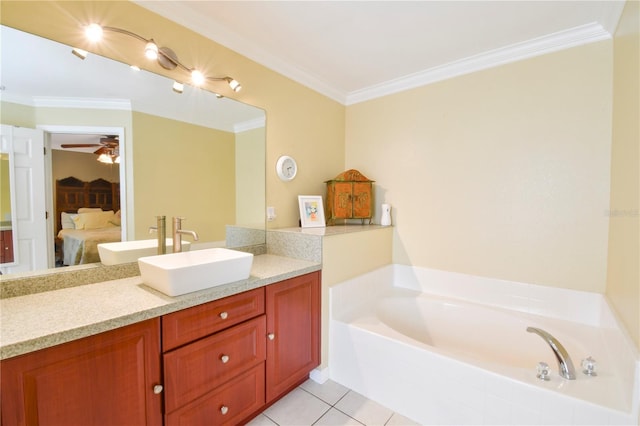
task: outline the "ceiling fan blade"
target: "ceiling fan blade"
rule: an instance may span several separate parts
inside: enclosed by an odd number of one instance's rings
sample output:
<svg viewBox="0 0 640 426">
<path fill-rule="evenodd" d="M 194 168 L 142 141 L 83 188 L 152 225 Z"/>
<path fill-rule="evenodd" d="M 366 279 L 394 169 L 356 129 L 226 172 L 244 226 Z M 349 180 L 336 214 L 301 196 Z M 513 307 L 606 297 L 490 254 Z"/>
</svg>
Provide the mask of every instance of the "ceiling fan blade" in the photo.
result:
<svg viewBox="0 0 640 426">
<path fill-rule="evenodd" d="M 99 139 L 101 144 L 112 145 L 118 145 L 119 143 L 119 141 L 118 136 L 114 136 L 108 135 Z"/>
<path fill-rule="evenodd" d="M 107 147 L 106 146 L 102 146 L 95 151 L 94 150 L 94 154 L 99 155 L 104 153 L 109 154 L 111 150 Z"/>
<path fill-rule="evenodd" d="M 91 147 L 102 146 L 99 144 L 61 144 L 60 146 L 63 148 L 87 148 Z"/>
</svg>

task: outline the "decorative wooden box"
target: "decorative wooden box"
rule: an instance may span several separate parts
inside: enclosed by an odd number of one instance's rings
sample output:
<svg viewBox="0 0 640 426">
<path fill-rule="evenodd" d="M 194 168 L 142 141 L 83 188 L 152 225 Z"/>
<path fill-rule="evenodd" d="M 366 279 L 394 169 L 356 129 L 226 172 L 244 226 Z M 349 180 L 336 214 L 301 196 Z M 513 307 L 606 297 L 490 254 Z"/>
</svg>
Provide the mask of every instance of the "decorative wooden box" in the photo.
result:
<svg viewBox="0 0 640 426">
<path fill-rule="evenodd" d="M 330 225 L 334 224 L 336 219 L 361 219 L 363 224 L 365 219 L 369 219 L 370 224 L 373 214 L 373 194 L 372 190 L 373 182 L 357 170 L 351 169 L 342 173 L 335 178 L 325 182 L 327 185 L 327 223 Z"/>
</svg>

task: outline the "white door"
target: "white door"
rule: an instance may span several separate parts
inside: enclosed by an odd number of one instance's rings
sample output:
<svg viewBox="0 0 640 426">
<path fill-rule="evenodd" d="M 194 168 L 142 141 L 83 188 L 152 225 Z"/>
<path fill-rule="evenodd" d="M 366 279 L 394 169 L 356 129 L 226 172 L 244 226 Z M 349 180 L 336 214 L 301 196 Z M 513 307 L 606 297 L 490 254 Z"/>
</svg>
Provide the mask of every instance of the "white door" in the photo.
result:
<svg viewBox="0 0 640 426">
<path fill-rule="evenodd" d="M 1 125 L 0 136 L 2 140 L 3 151 L 8 148 L 12 162 L 13 174 L 11 184 L 11 190 L 16 204 L 12 206 L 14 222 L 12 223 L 13 237 L 17 242 L 17 251 L 14 255 L 16 261 L 13 265 L 1 268 L 3 273 L 14 273 L 45 269 L 49 267 L 47 245 L 47 220 L 45 190 L 44 147 L 44 131 L 5 125 Z"/>
</svg>

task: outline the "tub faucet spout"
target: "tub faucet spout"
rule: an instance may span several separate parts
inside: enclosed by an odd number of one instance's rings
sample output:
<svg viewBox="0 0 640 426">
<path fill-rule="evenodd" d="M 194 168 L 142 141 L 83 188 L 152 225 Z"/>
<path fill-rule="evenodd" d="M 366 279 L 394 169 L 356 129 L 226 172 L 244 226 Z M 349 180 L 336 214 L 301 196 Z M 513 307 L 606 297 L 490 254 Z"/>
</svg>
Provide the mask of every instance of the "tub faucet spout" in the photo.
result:
<svg viewBox="0 0 640 426">
<path fill-rule="evenodd" d="M 557 339 L 547 332 L 541 329 L 533 327 L 527 327 L 526 331 L 537 334 L 544 339 L 553 351 L 558 363 L 559 373 L 562 377 L 573 381 L 576 378 L 575 371 L 572 361 L 568 353 L 561 343 Z"/>
</svg>

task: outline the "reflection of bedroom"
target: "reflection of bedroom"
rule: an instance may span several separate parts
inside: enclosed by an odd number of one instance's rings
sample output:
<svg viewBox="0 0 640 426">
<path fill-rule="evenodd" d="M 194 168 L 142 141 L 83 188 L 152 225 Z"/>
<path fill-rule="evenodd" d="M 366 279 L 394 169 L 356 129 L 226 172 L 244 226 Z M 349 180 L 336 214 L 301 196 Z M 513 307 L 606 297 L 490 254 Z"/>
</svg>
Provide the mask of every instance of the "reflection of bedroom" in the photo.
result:
<svg viewBox="0 0 640 426">
<path fill-rule="evenodd" d="M 54 184 L 54 203 L 56 207 L 55 250 L 55 267 L 96 262 L 98 255 L 96 245 L 101 242 L 119 241 L 121 237 L 119 199 L 119 164 L 106 164 L 98 161 L 93 148 L 88 150 L 58 149 L 52 149 L 52 180 Z M 56 135 L 65 144 L 64 135 Z"/>
</svg>

